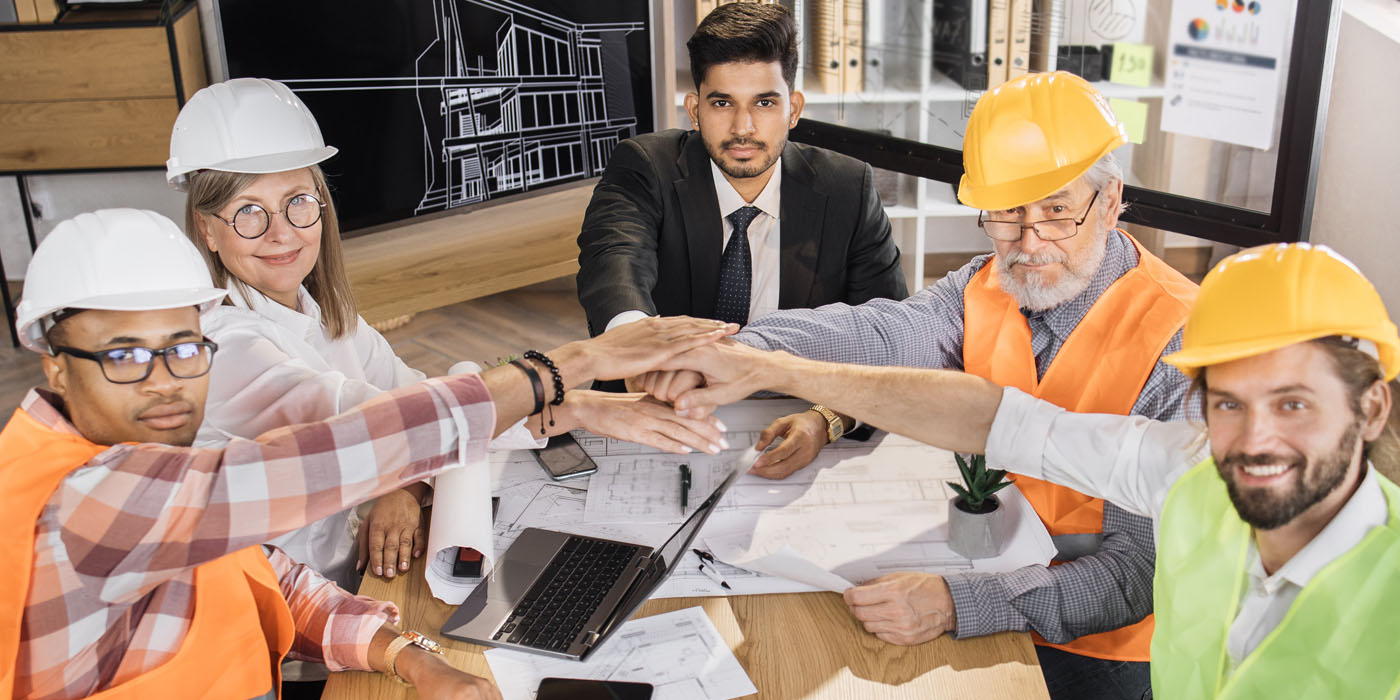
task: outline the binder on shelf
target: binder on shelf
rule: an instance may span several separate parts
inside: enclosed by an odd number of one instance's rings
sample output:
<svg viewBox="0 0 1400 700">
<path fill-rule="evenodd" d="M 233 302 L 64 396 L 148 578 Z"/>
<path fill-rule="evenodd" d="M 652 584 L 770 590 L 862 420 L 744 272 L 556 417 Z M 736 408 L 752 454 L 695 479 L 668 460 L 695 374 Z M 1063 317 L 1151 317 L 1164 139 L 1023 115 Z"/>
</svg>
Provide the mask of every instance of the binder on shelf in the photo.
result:
<svg viewBox="0 0 1400 700">
<path fill-rule="evenodd" d="M 844 16 L 844 3 L 840 0 L 813 0 L 811 4 L 811 36 L 812 58 L 810 70 L 821 91 L 828 94 L 841 93 L 841 85 L 844 72 L 843 65 L 845 36 L 842 27 Z"/>
<path fill-rule="evenodd" d="M 1032 33 L 1030 53 L 1030 70 L 1037 72 L 1050 72 L 1057 69 L 1057 55 L 1064 24 L 1064 0 L 1032 0 Z"/>
<path fill-rule="evenodd" d="M 956 82 L 967 90 L 977 91 L 987 89 L 987 67 L 988 7 L 987 0 L 934 0 L 934 25 L 933 30 L 934 68 Z"/>
<path fill-rule="evenodd" d="M 987 89 L 994 88 L 1008 79 L 1009 46 L 1010 32 L 1010 0 L 989 0 L 988 23 L 987 72 Z"/>
<path fill-rule="evenodd" d="M 863 88 L 863 82 L 865 38 L 865 0 L 840 0 L 843 4 L 842 41 L 842 67 L 840 91 L 846 93 L 860 92 Z"/>
<path fill-rule="evenodd" d="M 1032 33 L 1032 0 L 1009 0 L 1009 29 L 1010 37 L 1008 46 L 1007 79 L 1013 79 L 1024 75 L 1029 71 Z"/>
</svg>

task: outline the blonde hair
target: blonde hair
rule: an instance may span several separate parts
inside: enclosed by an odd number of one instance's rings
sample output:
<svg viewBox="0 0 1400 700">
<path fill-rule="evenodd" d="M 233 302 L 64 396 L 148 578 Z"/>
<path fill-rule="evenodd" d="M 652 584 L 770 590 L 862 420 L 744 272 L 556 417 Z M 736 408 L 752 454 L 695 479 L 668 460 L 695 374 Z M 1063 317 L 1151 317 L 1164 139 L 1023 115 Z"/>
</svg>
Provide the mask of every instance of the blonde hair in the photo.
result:
<svg viewBox="0 0 1400 700">
<path fill-rule="evenodd" d="M 358 323 L 357 307 L 345 268 L 337 216 L 323 172 L 318 165 L 310 165 L 309 170 L 316 188 L 316 194 L 325 204 L 321 218 L 322 232 L 317 261 L 303 284 L 320 307 L 322 323 L 332 338 L 340 338 L 353 332 Z M 260 175 L 204 169 L 190 175 L 186 211 L 185 232 L 204 257 L 216 286 L 226 286 L 231 278 L 240 292 L 247 294 L 248 285 L 231 274 L 216 252 L 210 250 L 201 232 L 200 215 L 212 217 L 254 182 Z"/>
</svg>

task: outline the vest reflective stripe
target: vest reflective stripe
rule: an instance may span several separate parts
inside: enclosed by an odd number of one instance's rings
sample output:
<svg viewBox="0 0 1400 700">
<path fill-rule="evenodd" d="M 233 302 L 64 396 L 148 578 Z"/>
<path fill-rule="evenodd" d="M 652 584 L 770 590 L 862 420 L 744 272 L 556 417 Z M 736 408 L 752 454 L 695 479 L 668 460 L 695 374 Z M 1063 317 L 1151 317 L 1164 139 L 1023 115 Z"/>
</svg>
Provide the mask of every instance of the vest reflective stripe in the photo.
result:
<svg viewBox="0 0 1400 700">
<path fill-rule="evenodd" d="M 1400 487 L 1376 473 L 1388 504 L 1389 518 L 1385 526 L 1372 529 L 1358 545 L 1322 569 L 1302 590 L 1277 628 L 1230 674 L 1227 640 L 1248 582 L 1247 561 L 1251 528 L 1238 517 L 1212 459 L 1193 467 L 1173 485 L 1164 504 L 1154 585 L 1159 619 L 1152 646 L 1152 685 L 1155 696 L 1175 699 L 1318 698 L 1391 700 L 1400 690 L 1400 607 Z"/>
<path fill-rule="evenodd" d="M 195 610 L 181 648 L 163 664 L 89 697 L 113 700 L 120 698 L 212 698 L 222 700 L 246 700 L 276 693 L 280 685 L 279 662 L 293 642 L 294 624 L 272 567 L 260 547 L 250 547 L 197 567 L 194 571 Z M 0 669 L 0 697 L 12 696 L 22 617 L 33 572 L 35 524 L 42 509 L 66 475 L 108 448 L 76 436 L 58 433 L 44 426 L 20 409 L 0 433 L 0 493 L 4 493 L 6 506 L 0 513 L 0 551 L 12 564 L 0 569 Z"/>
<path fill-rule="evenodd" d="M 1000 288 L 995 257 L 989 260 L 965 288 L 963 363 L 966 371 L 1005 386 L 1011 386 L 1074 412 L 1129 414 L 1166 345 L 1182 326 L 1199 288 L 1120 231 L 1135 246 L 1140 263 L 1109 286 L 1064 342 L 1042 378 L 1038 379 L 1029 326 L 1015 299 Z M 1102 533 L 1102 501 L 1067 488 L 1019 475 L 1014 480 L 1053 536 Z M 1067 644 L 1052 644 L 1033 634 L 1036 643 L 1096 658 L 1130 661 L 1148 661 L 1152 625 L 1151 616 L 1139 622 L 1111 631 L 1083 636 Z"/>
</svg>

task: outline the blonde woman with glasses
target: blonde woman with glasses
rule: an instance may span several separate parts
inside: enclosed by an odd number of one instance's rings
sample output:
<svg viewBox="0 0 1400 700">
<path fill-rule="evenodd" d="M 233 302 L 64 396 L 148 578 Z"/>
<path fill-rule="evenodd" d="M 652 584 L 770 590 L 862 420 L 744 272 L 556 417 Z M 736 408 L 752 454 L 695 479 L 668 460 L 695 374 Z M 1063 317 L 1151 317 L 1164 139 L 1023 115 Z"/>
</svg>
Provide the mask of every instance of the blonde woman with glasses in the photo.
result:
<svg viewBox="0 0 1400 700">
<path fill-rule="evenodd" d="M 418 382 L 426 376 L 398 358 L 386 340 L 359 316 L 345 269 L 335 208 L 319 163 L 337 153 L 325 144 L 312 113 L 290 89 L 276 81 L 244 78 L 212 85 L 197 92 L 181 110 L 174 127 L 167 178 L 174 187 L 188 192 L 185 231 L 204 256 L 216 284 L 230 289 L 227 303 L 203 315 L 205 333 L 223 349 L 213 370 L 205 422 L 199 432 L 199 444 L 214 444 L 235 436 L 251 438 L 273 428 L 330 418 L 386 390 Z M 345 511 L 272 542 L 349 590 L 356 589 L 361 568 L 391 578 L 427 548 L 426 525 L 420 514 L 431 488 L 424 482 L 381 497 L 370 508 L 356 538 L 353 514 Z M 553 408 L 552 435 L 577 427 L 674 451 L 717 451 L 723 436 L 710 424 L 678 418 L 668 407 L 637 395 L 610 395 L 587 391 L 568 391 L 562 404 Z M 523 421 L 491 443 L 497 449 L 540 448 L 546 436 L 526 429 Z M 473 363 L 459 363 L 452 372 L 479 371 Z M 535 367 L 549 384 L 548 368 L 538 363 Z"/>
</svg>

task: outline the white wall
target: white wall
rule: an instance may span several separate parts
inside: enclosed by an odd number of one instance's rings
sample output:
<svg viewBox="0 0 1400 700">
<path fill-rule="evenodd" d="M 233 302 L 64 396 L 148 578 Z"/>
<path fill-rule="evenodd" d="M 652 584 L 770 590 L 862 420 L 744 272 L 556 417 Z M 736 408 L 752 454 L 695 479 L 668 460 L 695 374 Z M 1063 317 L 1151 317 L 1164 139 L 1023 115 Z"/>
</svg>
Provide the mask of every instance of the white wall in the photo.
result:
<svg viewBox="0 0 1400 700">
<path fill-rule="evenodd" d="M 164 170 L 101 173 L 31 176 L 26 179 L 32 201 L 39 214 L 34 220 L 37 238 L 41 241 L 57 223 L 81 213 L 103 208 L 128 207 L 151 209 L 170 217 L 178 223 L 183 221 L 184 195 L 170 188 L 165 181 Z M 13 280 L 22 279 L 30 257 L 30 251 L 15 177 L 0 178 L 0 253 L 3 257 L 6 278 Z"/>
<path fill-rule="evenodd" d="M 1394 269 L 1400 258 L 1400 215 L 1395 214 L 1400 192 L 1400 128 L 1400 83 L 1396 79 L 1396 70 L 1400 65 L 1400 4 L 1393 0 L 1346 0 L 1344 4 L 1310 240 L 1331 246 L 1355 262 L 1377 287 L 1392 317 L 1400 317 L 1400 276 Z"/>
</svg>

